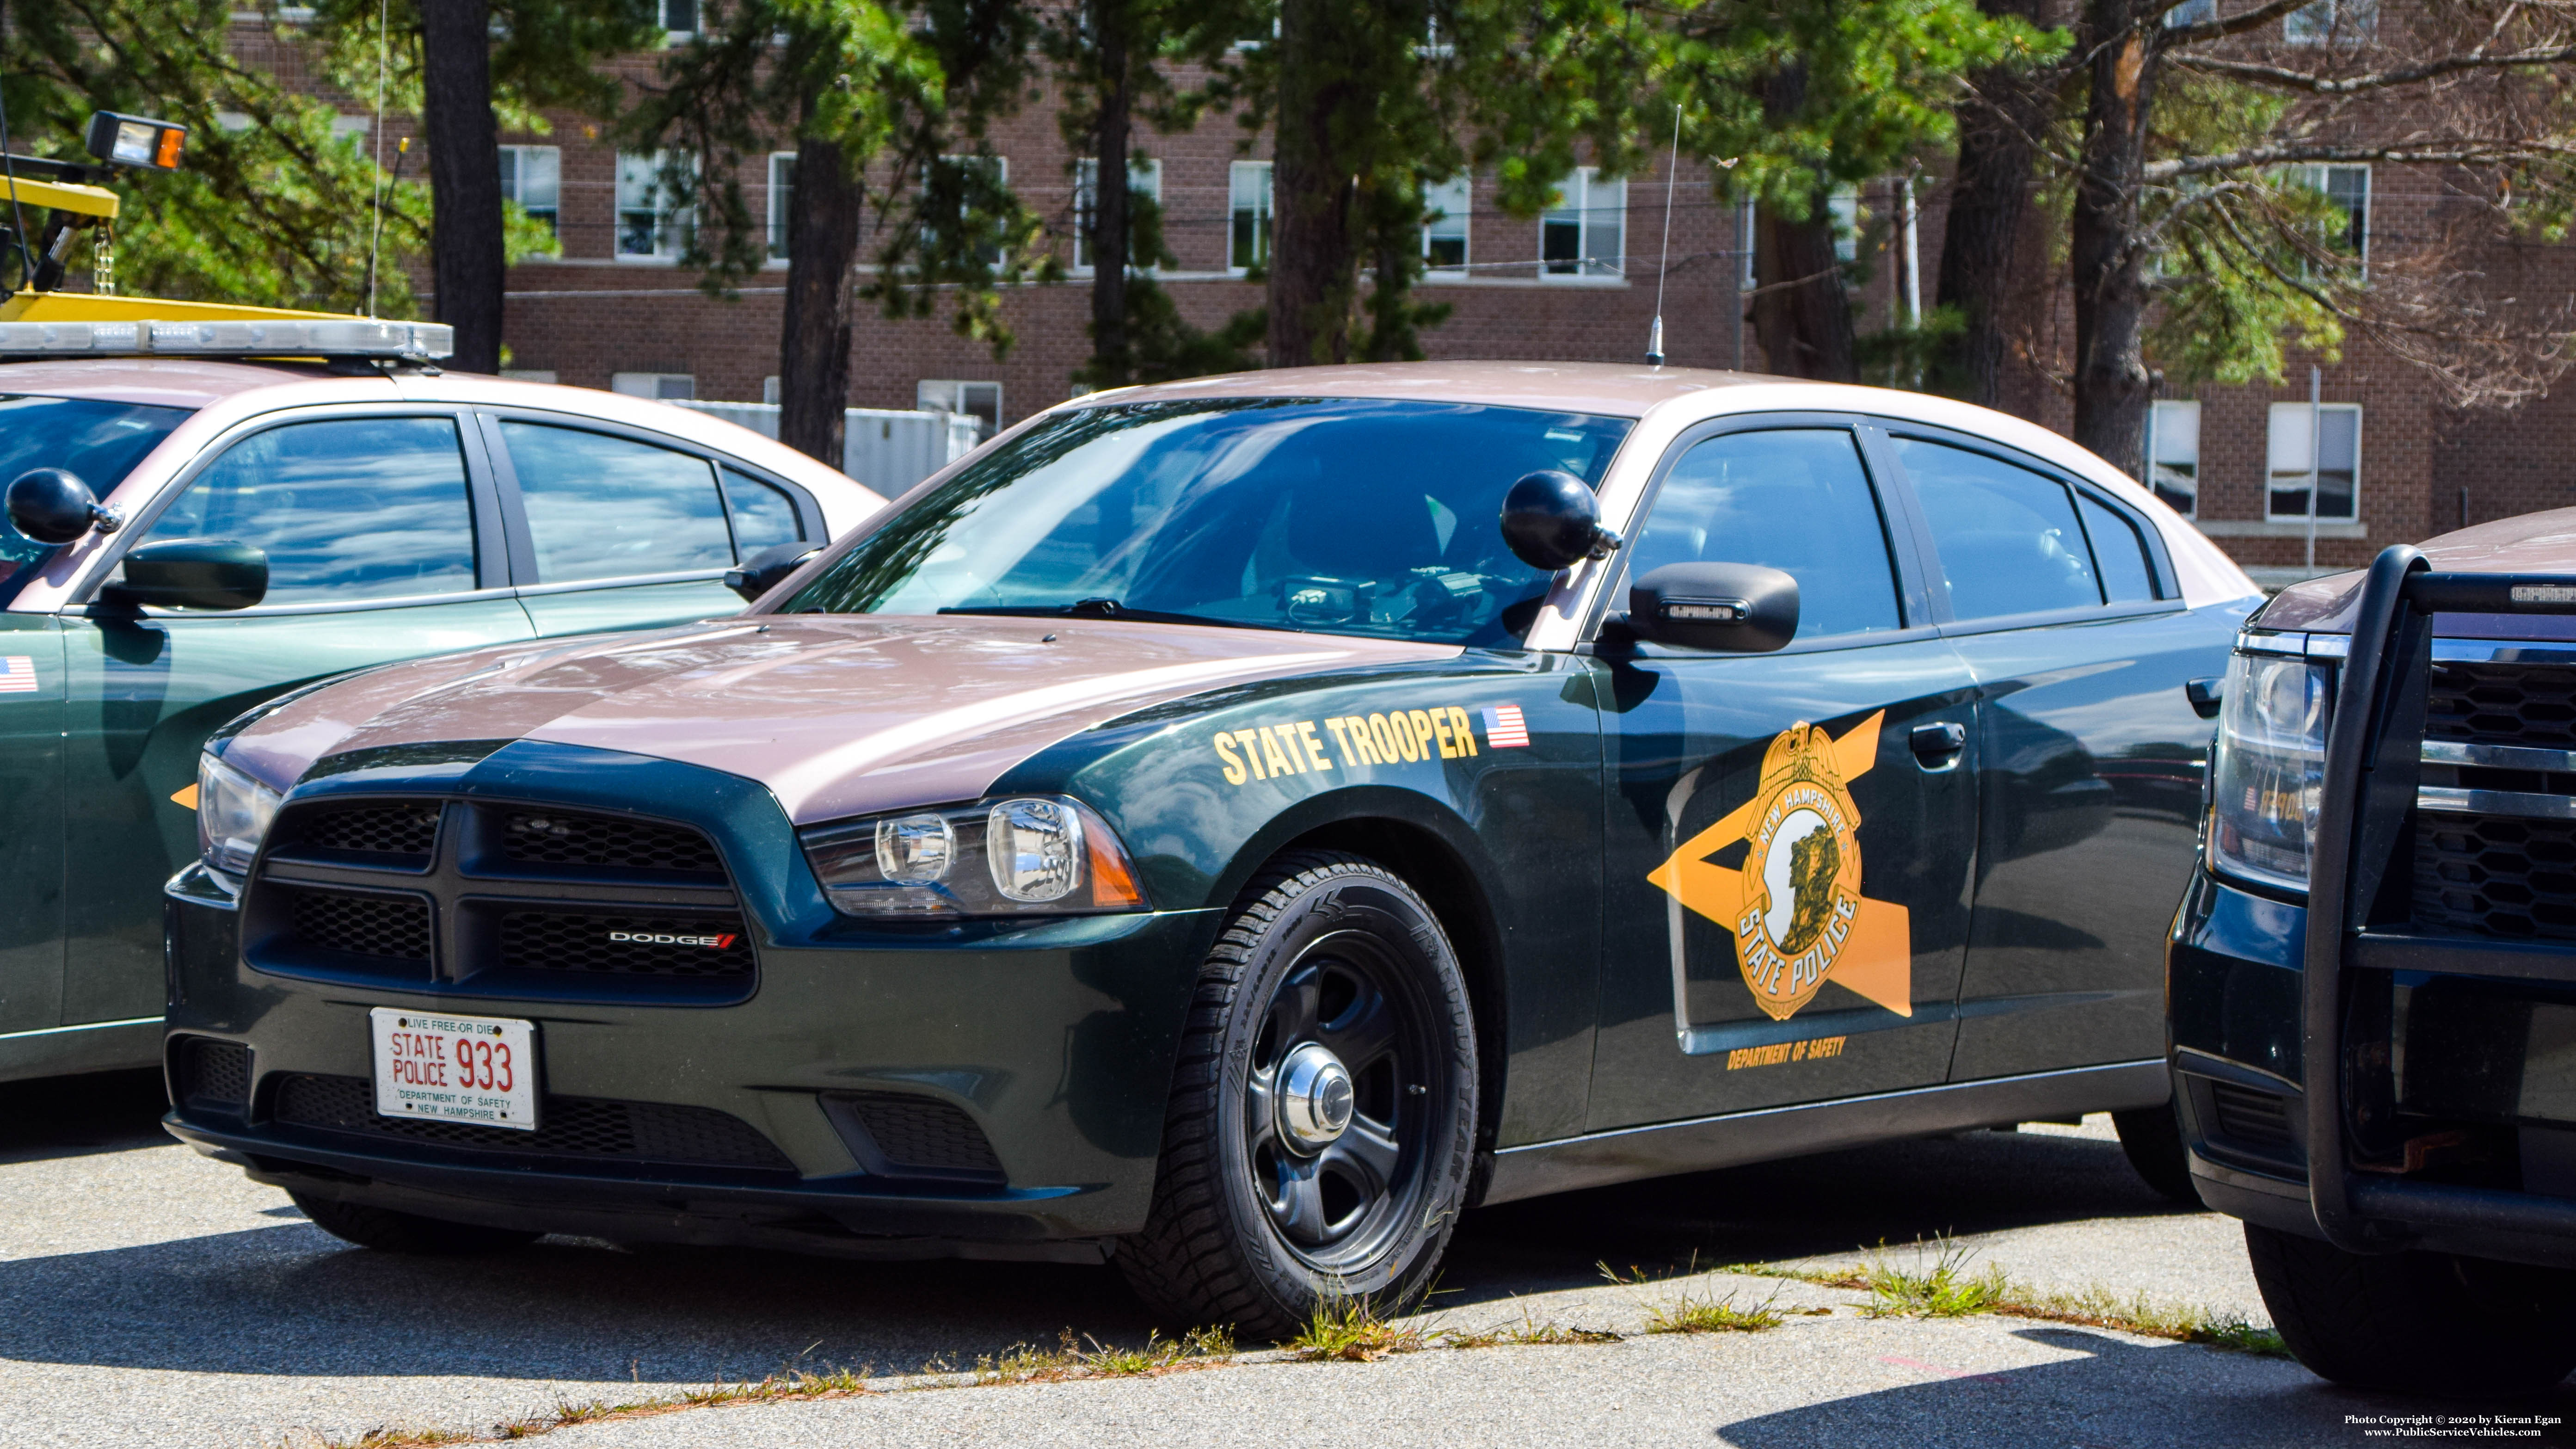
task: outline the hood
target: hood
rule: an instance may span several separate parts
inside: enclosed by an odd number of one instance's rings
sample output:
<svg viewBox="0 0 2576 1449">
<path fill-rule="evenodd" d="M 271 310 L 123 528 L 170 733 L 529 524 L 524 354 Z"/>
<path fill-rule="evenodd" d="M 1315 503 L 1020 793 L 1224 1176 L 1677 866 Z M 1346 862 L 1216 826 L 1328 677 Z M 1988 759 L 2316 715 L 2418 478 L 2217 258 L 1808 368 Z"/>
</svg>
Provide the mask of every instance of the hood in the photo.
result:
<svg viewBox="0 0 2576 1449">
<path fill-rule="evenodd" d="M 2576 509 L 2559 509 L 2494 521 L 2430 539 L 2418 546 L 2435 572 L 2559 574 L 2576 576 Z M 2267 630 L 2350 633 L 2365 572 L 2357 570 L 2300 582 L 2285 589 L 2251 620 L 2251 627 Z M 2565 640 L 2576 637 L 2576 617 L 2544 615 L 2436 614 L 2433 631 L 2440 636 L 2493 639 Z"/>
<path fill-rule="evenodd" d="M 233 738 L 225 758 L 282 788 L 324 757 L 356 750 L 445 742 L 534 740 L 660 757 L 745 776 L 770 788 L 796 824 L 979 797 L 1008 769 L 1061 739 L 1156 703 L 1257 679 L 1457 657 L 1458 647 L 1257 630 L 1062 619 L 774 615 L 725 620 L 667 630 L 513 646 L 389 667 L 292 699 Z"/>
</svg>

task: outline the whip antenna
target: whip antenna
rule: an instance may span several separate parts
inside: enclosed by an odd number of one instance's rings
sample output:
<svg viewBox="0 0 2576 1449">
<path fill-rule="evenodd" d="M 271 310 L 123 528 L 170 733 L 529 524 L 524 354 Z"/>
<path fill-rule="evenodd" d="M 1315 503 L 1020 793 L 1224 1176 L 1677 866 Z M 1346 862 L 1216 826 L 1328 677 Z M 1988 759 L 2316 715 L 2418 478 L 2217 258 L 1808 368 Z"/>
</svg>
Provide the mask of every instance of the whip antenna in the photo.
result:
<svg viewBox="0 0 2576 1449">
<path fill-rule="evenodd" d="M 374 135 L 375 162 L 373 220 L 367 276 L 367 316 L 376 317 L 378 264 L 383 220 L 383 184 L 384 174 L 382 141 L 385 95 L 388 81 L 387 64 L 387 19 L 390 0 L 380 0 L 379 39 L 379 84 L 375 110 Z"/>
<path fill-rule="evenodd" d="M 1669 244 L 1674 192 L 1677 181 L 1678 142 L 1682 115 L 1681 106 L 1676 102 L 1671 157 L 1668 167 L 1663 233 L 1659 259 L 1657 299 L 1647 352 L 1649 366 L 1660 367 L 1664 361 L 1662 305 L 1669 257 Z"/>
</svg>

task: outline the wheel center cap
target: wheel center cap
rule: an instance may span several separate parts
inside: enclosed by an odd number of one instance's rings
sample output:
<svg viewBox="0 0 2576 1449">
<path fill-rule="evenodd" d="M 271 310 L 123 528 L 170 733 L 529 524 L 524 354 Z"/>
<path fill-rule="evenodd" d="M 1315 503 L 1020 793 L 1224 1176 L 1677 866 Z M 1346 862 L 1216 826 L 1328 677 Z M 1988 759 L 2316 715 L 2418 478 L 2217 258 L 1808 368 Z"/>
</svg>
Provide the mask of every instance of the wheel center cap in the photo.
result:
<svg viewBox="0 0 2576 1449">
<path fill-rule="evenodd" d="M 1279 1131 L 1290 1142 L 1309 1151 L 1319 1150 L 1337 1140 L 1353 1118 L 1355 1102 L 1353 1083 L 1347 1068 L 1329 1048 L 1311 1041 L 1294 1049 L 1283 1062 L 1278 1075 L 1277 1113 Z"/>
</svg>

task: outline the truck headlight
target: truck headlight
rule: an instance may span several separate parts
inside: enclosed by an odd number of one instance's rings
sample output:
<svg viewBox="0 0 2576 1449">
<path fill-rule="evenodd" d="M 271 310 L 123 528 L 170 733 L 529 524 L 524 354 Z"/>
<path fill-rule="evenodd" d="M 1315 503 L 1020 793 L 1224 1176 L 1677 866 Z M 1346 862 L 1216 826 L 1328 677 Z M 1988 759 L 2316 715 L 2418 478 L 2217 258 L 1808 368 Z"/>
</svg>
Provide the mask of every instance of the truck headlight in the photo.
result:
<svg viewBox="0 0 2576 1449">
<path fill-rule="evenodd" d="M 1063 797 L 1026 796 L 862 818 L 808 829 L 799 838 L 831 904 L 846 915 L 882 918 L 938 918 L 1084 914 L 1137 910 L 1145 904 L 1129 857 L 1109 827 L 1084 805 Z"/>
<path fill-rule="evenodd" d="M 272 821 L 281 799 L 280 793 L 228 765 L 212 752 L 200 755 L 197 816 L 202 859 L 210 867 L 237 878 L 246 874 Z"/>
<path fill-rule="evenodd" d="M 2261 884 L 2301 891 L 2308 889 L 2311 842 L 2321 802 L 2326 723 L 2331 710 L 2332 678 L 2327 667 L 2299 659 L 2238 653 L 2231 658 L 2212 763 L 2212 817 L 2207 849 L 2213 869 Z"/>
</svg>

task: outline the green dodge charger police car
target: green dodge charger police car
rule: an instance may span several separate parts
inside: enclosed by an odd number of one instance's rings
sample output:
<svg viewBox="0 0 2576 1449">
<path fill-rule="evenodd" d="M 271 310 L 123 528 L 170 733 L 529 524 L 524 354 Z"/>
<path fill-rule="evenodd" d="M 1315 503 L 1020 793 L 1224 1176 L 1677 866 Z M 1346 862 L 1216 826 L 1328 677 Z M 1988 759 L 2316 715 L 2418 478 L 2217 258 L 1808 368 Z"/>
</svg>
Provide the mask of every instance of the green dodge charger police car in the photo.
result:
<svg viewBox="0 0 2576 1449">
<path fill-rule="evenodd" d="M 202 859 L 168 884 L 170 1130 L 292 1194 L 316 1222 L 355 1243 L 426 1252 L 500 1247 L 549 1231 L 858 1254 L 1113 1261 L 1163 1314 L 1278 1333 L 1330 1291 L 1403 1297 L 1427 1281 L 1461 1207 L 1884 1138 L 2109 1108 L 2176 1175 L 2162 1019 L 2161 933 L 2189 873 L 2214 682 L 2258 593 L 2191 528 L 2101 461 L 2040 429 L 1938 398 L 1681 370 L 1484 363 L 1289 370 L 1092 395 L 1045 412 L 920 487 L 729 620 L 618 637 L 512 645 L 388 668 L 276 701 L 219 730 L 201 762 Z"/>
</svg>

